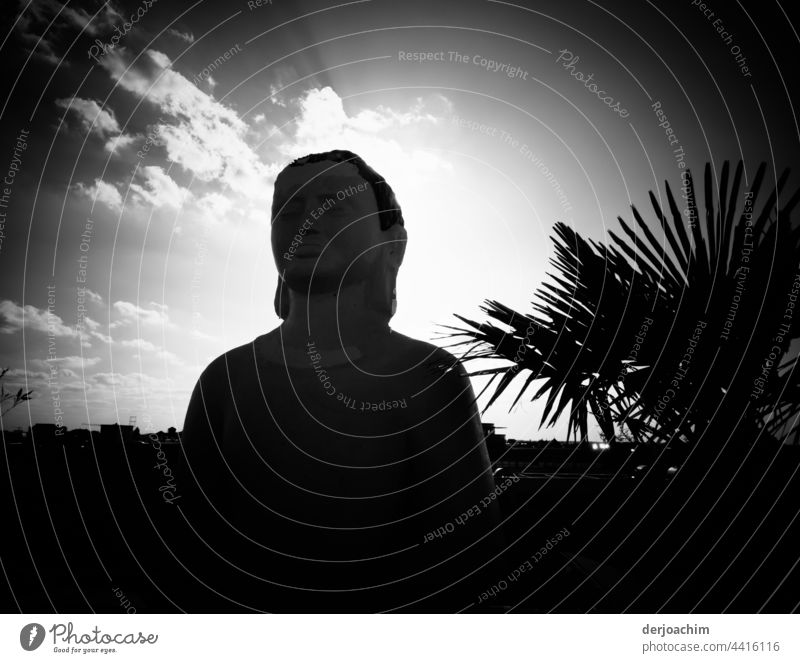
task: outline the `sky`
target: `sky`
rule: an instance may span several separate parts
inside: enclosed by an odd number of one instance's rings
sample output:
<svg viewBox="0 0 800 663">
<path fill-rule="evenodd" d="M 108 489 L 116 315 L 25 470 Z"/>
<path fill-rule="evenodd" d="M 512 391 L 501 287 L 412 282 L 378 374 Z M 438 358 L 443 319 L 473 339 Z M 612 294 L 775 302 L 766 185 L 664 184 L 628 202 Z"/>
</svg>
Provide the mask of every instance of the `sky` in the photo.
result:
<svg viewBox="0 0 800 663">
<path fill-rule="evenodd" d="M 405 218 L 409 242 L 398 279 L 398 308 L 393 329 L 447 347 L 443 326 L 456 323 L 453 313 L 482 321 L 481 302 L 491 298 L 525 312 L 550 271 L 552 225 L 561 220 L 601 242 L 633 205 L 648 210 L 648 191 L 679 186 L 682 169 L 744 159 L 748 178 L 760 161 L 768 161 L 771 175 L 797 163 L 800 144 L 793 83 L 798 37 L 778 2 L 745 3 L 641 2 L 356 1 L 352 2 L 68 2 L 46 0 L 3 5 L 0 173 L 5 178 L 0 194 L 0 366 L 9 367 L 6 387 L 33 389 L 35 397 L 3 418 L 6 430 L 42 421 L 75 426 L 135 420 L 144 432 L 182 426 L 189 395 L 201 371 L 213 358 L 278 326 L 272 303 L 278 276 L 269 247 L 270 209 L 274 177 L 292 158 L 327 149 L 349 149 L 364 157 L 394 188 Z M 525 399 L 510 413 L 513 388 L 483 415 L 513 438 L 566 437 L 566 422 L 540 430 L 542 403 Z M 486 383 L 475 377 L 476 393 Z"/>
</svg>

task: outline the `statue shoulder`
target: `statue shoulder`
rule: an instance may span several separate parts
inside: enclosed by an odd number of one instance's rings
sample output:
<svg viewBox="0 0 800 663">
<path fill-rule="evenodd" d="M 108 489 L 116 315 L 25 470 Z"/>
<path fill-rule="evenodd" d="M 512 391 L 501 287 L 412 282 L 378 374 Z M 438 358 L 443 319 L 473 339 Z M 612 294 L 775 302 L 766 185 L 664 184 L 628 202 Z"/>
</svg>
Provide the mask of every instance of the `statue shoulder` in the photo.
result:
<svg viewBox="0 0 800 663">
<path fill-rule="evenodd" d="M 219 355 L 211 361 L 202 372 L 200 378 L 203 382 L 227 384 L 227 380 L 233 375 L 240 373 L 248 367 L 252 367 L 257 359 L 257 353 L 256 340 L 252 341 L 233 348 Z"/>
</svg>

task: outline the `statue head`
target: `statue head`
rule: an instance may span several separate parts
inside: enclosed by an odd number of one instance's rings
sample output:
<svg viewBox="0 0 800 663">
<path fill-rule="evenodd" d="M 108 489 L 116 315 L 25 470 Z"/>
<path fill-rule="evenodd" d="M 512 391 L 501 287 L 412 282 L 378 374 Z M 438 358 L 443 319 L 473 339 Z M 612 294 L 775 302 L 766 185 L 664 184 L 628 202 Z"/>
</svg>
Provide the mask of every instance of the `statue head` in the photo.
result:
<svg viewBox="0 0 800 663">
<path fill-rule="evenodd" d="M 365 306 L 389 318 L 394 314 L 396 277 L 405 252 L 406 234 L 402 213 L 393 191 L 386 181 L 359 156 L 347 150 L 335 150 L 327 152 L 311 154 L 293 161 L 279 173 L 276 179 L 272 207 L 271 244 L 279 276 L 274 310 L 284 320 L 289 314 L 289 290 L 312 294 L 334 292 L 347 285 L 365 282 Z"/>
</svg>

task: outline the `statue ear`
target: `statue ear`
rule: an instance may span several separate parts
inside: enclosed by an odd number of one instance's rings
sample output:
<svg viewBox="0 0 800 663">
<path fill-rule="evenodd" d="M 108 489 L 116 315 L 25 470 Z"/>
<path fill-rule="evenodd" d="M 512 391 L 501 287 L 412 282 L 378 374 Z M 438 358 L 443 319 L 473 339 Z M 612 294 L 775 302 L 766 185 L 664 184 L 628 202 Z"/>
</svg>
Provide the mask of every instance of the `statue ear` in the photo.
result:
<svg viewBox="0 0 800 663">
<path fill-rule="evenodd" d="M 379 249 L 380 257 L 376 262 L 372 276 L 367 281 L 365 292 L 365 306 L 386 316 L 387 320 L 391 318 L 396 309 L 396 278 L 404 256 L 407 236 L 405 229 L 398 224 L 384 231 Z"/>
<path fill-rule="evenodd" d="M 397 300 L 396 281 L 398 272 L 403 260 L 407 243 L 407 233 L 405 229 L 402 225 L 396 224 L 387 231 L 391 233 L 391 243 L 387 245 L 386 258 L 387 256 L 387 263 L 386 268 L 387 274 L 385 287 L 389 300 L 390 307 L 389 312 L 390 317 L 394 316 L 397 308 Z"/>
<path fill-rule="evenodd" d="M 387 254 L 389 263 L 396 272 L 401 265 L 403 260 L 407 242 L 407 233 L 404 227 L 398 224 L 396 224 L 384 232 L 390 234 L 391 243 L 387 245 Z"/>
<path fill-rule="evenodd" d="M 285 320 L 288 318 L 290 308 L 290 304 L 288 288 L 283 287 L 285 283 L 281 276 L 279 274 L 274 301 L 274 307 L 276 314 L 280 319 Z"/>
</svg>

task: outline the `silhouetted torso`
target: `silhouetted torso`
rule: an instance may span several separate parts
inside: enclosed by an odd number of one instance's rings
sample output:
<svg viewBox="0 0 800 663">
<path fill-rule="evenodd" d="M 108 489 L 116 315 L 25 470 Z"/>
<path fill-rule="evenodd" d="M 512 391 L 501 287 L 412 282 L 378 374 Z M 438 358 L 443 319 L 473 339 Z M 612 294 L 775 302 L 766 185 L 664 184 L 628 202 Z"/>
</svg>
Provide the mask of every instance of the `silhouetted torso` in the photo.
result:
<svg viewBox="0 0 800 663">
<path fill-rule="evenodd" d="M 184 432 L 186 454 L 202 485 L 229 522 L 219 522 L 211 535 L 229 561 L 277 585 L 249 578 L 239 587 L 259 609 L 286 611 L 371 611 L 398 608 L 441 588 L 450 573 L 455 578 L 474 565 L 475 554 L 468 553 L 422 574 L 416 573 L 439 563 L 465 541 L 466 527 L 447 544 L 424 541 L 426 535 L 474 504 L 474 495 L 487 495 L 493 488 L 482 446 L 480 432 L 468 379 L 448 352 L 395 333 L 379 338 L 372 347 L 347 348 L 347 355 L 308 346 L 306 352 L 283 350 L 275 330 L 214 360 L 201 377 L 202 398 L 193 397 Z M 459 610 L 464 605 L 448 604 L 444 592 L 410 608 Z M 473 486 L 461 490 L 473 478 Z"/>
</svg>

